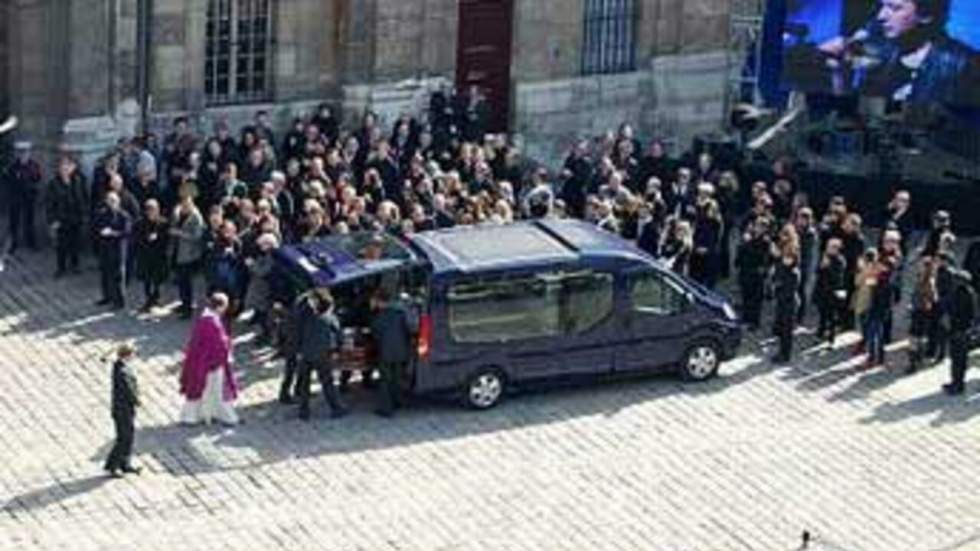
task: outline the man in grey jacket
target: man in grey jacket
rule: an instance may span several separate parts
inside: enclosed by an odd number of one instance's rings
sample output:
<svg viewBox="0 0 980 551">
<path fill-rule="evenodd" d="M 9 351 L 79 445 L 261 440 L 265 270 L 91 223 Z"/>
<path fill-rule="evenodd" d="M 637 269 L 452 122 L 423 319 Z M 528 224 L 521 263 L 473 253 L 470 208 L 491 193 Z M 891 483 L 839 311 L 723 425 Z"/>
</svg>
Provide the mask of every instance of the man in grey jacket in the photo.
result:
<svg viewBox="0 0 980 551">
<path fill-rule="evenodd" d="M 309 407 L 312 372 L 316 371 L 324 396 L 330 407 L 332 418 L 340 418 L 349 412 L 342 404 L 334 382 L 333 371 L 335 359 L 340 347 L 342 336 L 342 329 L 339 321 L 334 312 L 334 301 L 328 291 L 317 293 L 313 315 L 299 326 L 302 333 L 299 345 L 300 357 L 299 390 L 299 419 L 309 420 Z"/>
</svg>

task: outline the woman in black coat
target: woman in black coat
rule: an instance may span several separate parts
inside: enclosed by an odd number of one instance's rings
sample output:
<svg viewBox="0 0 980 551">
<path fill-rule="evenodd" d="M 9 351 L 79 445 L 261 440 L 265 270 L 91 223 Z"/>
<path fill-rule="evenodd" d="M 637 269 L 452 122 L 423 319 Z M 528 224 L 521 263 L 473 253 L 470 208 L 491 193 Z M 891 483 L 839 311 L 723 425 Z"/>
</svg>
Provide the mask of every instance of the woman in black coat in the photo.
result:
<svg viewBox="0 0 980 551">
<path fill-rule="evenodd" d="M 145 204 L 145 215 L 136 223 L 134 233 L 134 247 L 136 258 L 136 276 L 144 285 L 145 301 L 142 311 L 148 311 L 160 303 L 160 286 L 166 281 L 168 274 L 168 262 L 169 224 L 166 218 L 162 217 L 160 206 L 156 199 L 148 199 Z"/>
<path fill-rule="evenodd" d="M 830 346 L 834 345 L 837 330 L 840 323 L 839 314 L 843 308 L 842 304 L 846 301 L 847 289 L 845 281 L 846 261 L 841 253 L 841 241 L 836 238 L 831 238 L 817 268 L 816 279 L 812 297 L 819 313 L 819 319 L 818 338 L 827 340 Z"/>
<path fill-rule="evenodd" d="M 799 257 L 792 250 L 783 250 L 781 256 L 781 260 L 777 263 L 773 278 L 775 301 L 775 308 L 774 331 L 779 340 L 779 351 L 773 362 L 781 364 L 787 363 L 791 360 L 793 332 L 795 327 L 797 310 L 799 306 L 799 300 L 798 291 L 800 282 Z"/>
<path fill-rule="evenodd" d="M 693 249 L 690 264 L 690 273 L 691 277 L 709 289 L 714 288 L 720 276 L 721 248 L 721 242 L 724 226 L 721 213 L 717 201 L 709 199 L 698 210 L 698 216 L 694 224 Z"/>
</svg>

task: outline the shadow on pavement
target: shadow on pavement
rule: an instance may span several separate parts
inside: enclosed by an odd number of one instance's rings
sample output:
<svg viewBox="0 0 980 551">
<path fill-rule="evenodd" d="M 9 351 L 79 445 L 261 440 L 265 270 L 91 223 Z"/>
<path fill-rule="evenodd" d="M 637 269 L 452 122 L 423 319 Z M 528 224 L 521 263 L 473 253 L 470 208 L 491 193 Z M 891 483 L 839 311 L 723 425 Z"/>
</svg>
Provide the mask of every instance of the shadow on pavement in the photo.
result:
<svg viewBox="0 0 980 551">
<path fill-rule="evenodd" d="M 0 510 L 13 514 L 17 511 L 28 511 L 45 508 L 52 505 L 57 504 L 77 496 L 85 494 L 98 488 L 113 479 L 104 474 L 63 482 L 34 491 L 14 497 L 4 504 Z"/>
</svg>

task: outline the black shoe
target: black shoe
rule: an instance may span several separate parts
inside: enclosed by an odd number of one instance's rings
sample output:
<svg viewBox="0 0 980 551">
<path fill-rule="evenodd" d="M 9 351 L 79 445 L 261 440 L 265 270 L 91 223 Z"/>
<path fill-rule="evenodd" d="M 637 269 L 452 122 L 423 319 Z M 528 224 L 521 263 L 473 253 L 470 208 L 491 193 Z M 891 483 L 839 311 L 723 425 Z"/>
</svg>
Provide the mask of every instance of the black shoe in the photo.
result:
<svg viewBox="0 0 980 551">
<path fill-rule="evenodd" d="M 128 474 L 140 475 L 142 471 L 141 467 L 126 466 L 122 468 L 122 472 Z"/>
<path fill-rule="evenodd" d="M 959 395 L 963 394 L 965 389 L 963 385 L 957 385 L 950 383 L 943 385 L 942 390 L 948 395 L 952 396 Z"/>
<path fill-rule="evenodd" d="M 278 400 L 280 404 L 285 405 L 292 405 L 296 403 L 295 399 L 292 397 L 288 395 L 281 395 Z"/>
<path fill-rule="evenodd" d="M 95 306 L 105 306 L 110 304 L 112 302 L 108 299 L 104 298 L 99 300 L 94 303 Z"/>
</svg>

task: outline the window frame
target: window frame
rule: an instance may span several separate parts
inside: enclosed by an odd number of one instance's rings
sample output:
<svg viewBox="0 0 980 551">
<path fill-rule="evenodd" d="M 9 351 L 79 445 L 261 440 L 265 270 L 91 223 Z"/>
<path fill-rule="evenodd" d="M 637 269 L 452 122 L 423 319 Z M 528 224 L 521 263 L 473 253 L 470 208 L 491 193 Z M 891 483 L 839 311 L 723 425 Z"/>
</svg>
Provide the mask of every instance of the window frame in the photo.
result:
<svg viewBox="0 0 980 551">
<path fill-rule="evenodd" d="M 655 270 L 643 269 L 628 274 L 626 289 L 631 312 L 665 318 L 676 316 L 684 313 L 690 308 L 692 303 L 690 293 L 668 276 Z M 658 308 L 639 305 L 635 298 L 635 288 L 639 280 L 647 277 L 657 279 L 668 289 L 674 293 L 677 298 L 677 306 L 669 311 Z"/>
<path fill-rule="evenodd" d="M 460 280 L 452 283 L 446 290 L 447 326 L 451 342 L 460 345 L 479 345 L 529 342 L 534 340 L 572 337 L 588 334 L 609 321 L 616 313 L 616 277 L 612 273 L 593 270 L 566 270 L 558 268 L 553 270 Z M 546 293 L 554 293 L 555 306 L 558 310 L 556 327 L 553 333 L 524 336 L 513 336 L 509 338 L 461 338 L 455 325 L 454 304 L 456 289 L 476 286 L 511 285 L 518 284 L 522 281 L 530 281 L 539 282 L 546 286 Z M 608 309 L 601 317 L 594 320 L 586 327 L 576 327 L 574 331 L 569 326 L 569 305 L 566 296 L 567 290 L 566 281 L 585 277 L 591 277 L 604 280 L 608 294 Z"/>
<path fill-rule="evenodd" d="M 583 18 L 583 37 L 581 57 L 581 72 L 583 76 L 627 73 L 636 71 L 636 59 L 638 15 L 639 2 L 635 0 L 585 0 Z"/>
<path fill-rule="evenodd" d="M 522 281 L 532 280 L 547 286 L 549 283 L 541 277 L 542 273 L 528 273 L 512 274 L 496 277 L 480 277 L 455 281 L 446 289 L 447 326 L 450 339 L 452 343 L 460 345 L 482 345 L 521 342 L 526 342 L 543 339 L 549 339 L 561 336 L 560 303 L 556 295 L 555 300 L 555 307 L 559 309 L 553 333 L 525 336 L 500 337 L 498 336 L 482 338 L 460 338 L 458 328 L 455 323 L 454 304 L 456 289 L 461 288 L 469 288 L 483 285 L 488 289 L 483 292 L 488 292 L 494 297 L 494 286 L 513 286 Z"/>
<path fill-rule="evenodd" d="M 207 107 L 268 102 L 273 96 L 275 26 L 276 0 L 207 0 L 205 27 L 204 97 Z"/>
</svg>

